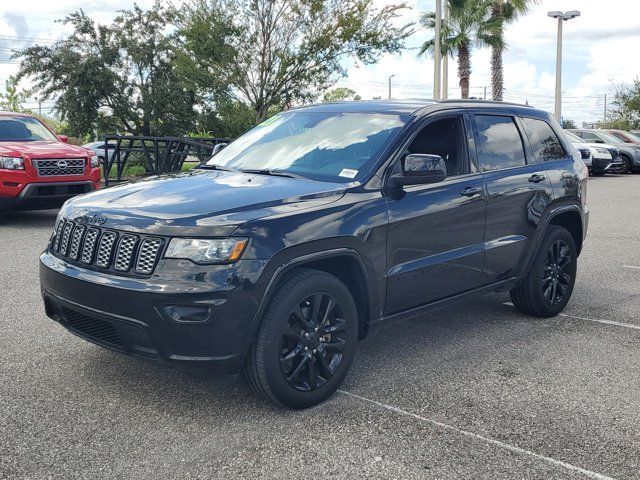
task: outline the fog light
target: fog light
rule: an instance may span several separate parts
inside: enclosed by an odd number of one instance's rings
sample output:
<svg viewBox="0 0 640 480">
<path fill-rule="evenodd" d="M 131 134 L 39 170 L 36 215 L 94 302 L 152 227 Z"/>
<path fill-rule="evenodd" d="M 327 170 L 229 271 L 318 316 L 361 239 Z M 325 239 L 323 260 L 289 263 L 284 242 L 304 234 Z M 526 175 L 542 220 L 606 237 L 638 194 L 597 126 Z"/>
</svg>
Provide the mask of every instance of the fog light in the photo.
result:
<svg viewBox="0 0 640 480">
<path fill-rule="evenodd" d="M 209 306 L 203 306 L 169 305 L 164 307 L 166 314 L 176 322 L 195 323 L 208 321 L 212 312 L 212 308 Z"/>
</svg>

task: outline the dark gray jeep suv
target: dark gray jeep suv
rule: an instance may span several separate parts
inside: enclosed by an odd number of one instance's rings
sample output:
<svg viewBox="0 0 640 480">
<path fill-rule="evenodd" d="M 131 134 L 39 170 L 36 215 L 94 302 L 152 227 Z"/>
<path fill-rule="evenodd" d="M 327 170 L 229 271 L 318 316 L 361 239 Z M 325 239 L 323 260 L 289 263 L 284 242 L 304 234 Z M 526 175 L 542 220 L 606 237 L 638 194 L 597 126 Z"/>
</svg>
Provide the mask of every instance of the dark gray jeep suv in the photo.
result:
<svg viewBox="0 0 640 480">
<path fill-rule="evenodd" d="M 482 293 L 509 290 L 515 306 L 525 314 L 548 318 L 562 311 L 571 296 L 588 220 L 586 197 L 588 173 L 584 163 L 549 114 L 525 106 L 477 101 L 382 102 L 329 103 L 280 113 L 238 138 L 204 165 L 192 172 L 148 179 L 99 191 L 71 200 L 61 210 L 49 244 L 40 261 L 41 288 L 47 314 L 75 334 L 110 349 L 184 369 L 233 378 L 242 372 L 254 390 L 276 405 L 303 409 L 332 396 L 347 375 L 359 340 L 391 322 Z"/>
</svg>

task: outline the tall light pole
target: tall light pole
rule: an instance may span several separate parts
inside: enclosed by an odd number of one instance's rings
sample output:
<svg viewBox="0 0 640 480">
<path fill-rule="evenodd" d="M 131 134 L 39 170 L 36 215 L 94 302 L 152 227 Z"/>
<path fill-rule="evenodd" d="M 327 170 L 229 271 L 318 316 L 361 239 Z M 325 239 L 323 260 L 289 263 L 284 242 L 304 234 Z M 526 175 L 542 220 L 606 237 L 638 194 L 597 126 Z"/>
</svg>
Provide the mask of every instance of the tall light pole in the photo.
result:
<svg viewBox="0 0 640 480">
<path fill-rule="evenodd" d="M 436 0 L 436 6 L 434 30 L 435 30 L 434 47 L 434 81 L 433 98 L 437 100 L 441 98 L 441 30 L 442 8 L 442 0 Z"/>
<path fill-rule="evenodd" d="M 388 77 L 388 98 L 390 99 L 392 98 L 391 87 L 391 79 L 397 75 L 393 74 Z"/>
<path fill-rule="evenodd" d="M 442 60 L 442 76 L 441 99 L 448 99 L 448 54 L 444 54 Z M 445 3 L 443 7 L 443 18 L 446 26 L 449 19 L 449 12 L 448 1 L 445 0 Z"/>
<path fill-rule="evenodd" d="M 580 16 L 580 12 L 575 10 L 566 12 L 556 11 L 548 12 L 548 16 L 552 18 L 556 18 L 558 23 L 557 40 L 556 76 L 555 97 L 555 102 L 554 115 L 557 121 L 562 122 L 561 102 L 562 68 L 562 44 L 563 22 Z"/>
</svg>

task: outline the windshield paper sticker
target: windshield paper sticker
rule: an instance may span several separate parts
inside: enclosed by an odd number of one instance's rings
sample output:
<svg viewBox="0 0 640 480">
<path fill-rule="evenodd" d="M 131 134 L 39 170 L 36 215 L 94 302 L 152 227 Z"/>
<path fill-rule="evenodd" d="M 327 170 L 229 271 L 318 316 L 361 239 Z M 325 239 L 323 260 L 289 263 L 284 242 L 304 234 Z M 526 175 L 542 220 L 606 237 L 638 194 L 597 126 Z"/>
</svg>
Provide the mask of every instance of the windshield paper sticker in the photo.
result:
<svg viewBox="0 0 640 480">
<path fill-rule="evenodd" d="M 355 178 L 358 172 L 358 170 L 349 169 L 345 168 L 346 169 L 342 169 L 342 170 L 339 174 L 340 177 L 353 178 Z"/>
</svg>

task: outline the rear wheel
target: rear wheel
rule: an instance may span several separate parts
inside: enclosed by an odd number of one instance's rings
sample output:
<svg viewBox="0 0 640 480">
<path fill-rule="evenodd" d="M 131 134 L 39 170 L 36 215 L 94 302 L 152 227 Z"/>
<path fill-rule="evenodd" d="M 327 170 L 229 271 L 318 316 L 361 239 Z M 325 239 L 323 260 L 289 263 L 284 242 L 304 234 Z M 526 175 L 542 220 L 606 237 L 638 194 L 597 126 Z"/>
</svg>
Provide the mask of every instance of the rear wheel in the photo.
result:
<svg viewBox="0 0 640 480">
<path fill-rule="evenodd" d="M 510 292 L 513 303 L 518 310 L 527 314 L 540 317 L 550 317 L 559 314 L 566 306 L 571 296 L 574 287 L 577 269 L 577 252 L 574 239 L 570 232 L 561 226 L 551 226 L 546 235 L 530 269 L 523 282 Z"/>
<path fill-rule="evenodd" d="M 302 270 L 281 285 L 268 306 L 257 336 L 250 350 L 244 369 L 245 379 L 256 392 L 275 405 L 296 409 L 308 408 L 329 398 L 340 386 L 347 374 L 355 354 L 358 334 L 357 313 L 354 301 L 347 288 L 336 277 L 324 272 L 313 270 Z"/>
</svg>

